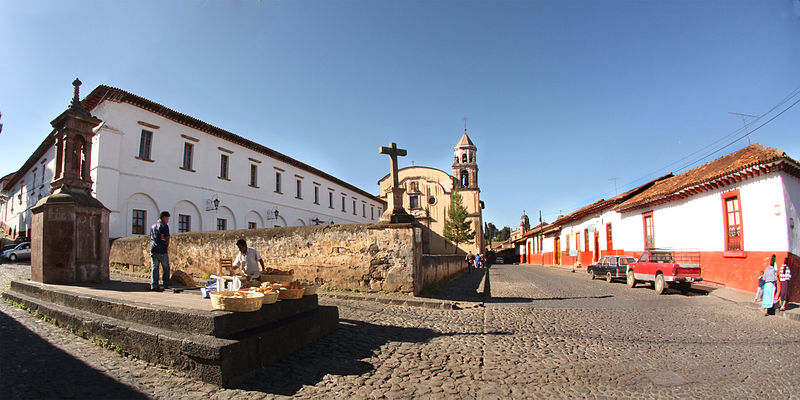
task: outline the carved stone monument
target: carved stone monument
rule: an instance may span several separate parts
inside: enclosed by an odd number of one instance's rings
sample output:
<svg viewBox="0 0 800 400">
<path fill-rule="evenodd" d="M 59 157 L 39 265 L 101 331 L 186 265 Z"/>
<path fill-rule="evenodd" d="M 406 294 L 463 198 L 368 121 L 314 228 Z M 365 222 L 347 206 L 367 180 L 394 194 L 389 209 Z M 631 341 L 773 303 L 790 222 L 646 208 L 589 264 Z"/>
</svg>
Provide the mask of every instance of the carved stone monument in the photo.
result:
<svg viewBox="0 0 800 400">
<path fill-rule="evenodd" d="M 414 221 L 414 216 L 408 213 L 403 207 L 402 195 L 406 190 L 399 186 L 397 159 L 398 156 L 405 156 L 408 152 L 404 149 L 398 149 L 396 143 L 392 142 L 389 147 L 380 147 L 379 154 L 388 154 L 390 157 L 390 165 L 393 184 L 391 188 L 392 196 L 387 196 L 389 200 L 386 211 L 379 217 L 379 223 L 406 223 Z"/>
<path fill-rule="evenodd" d="M 32 209 L 31 240 L 31 280 L 46 283 L 68 283 L 103 282 L 109 280 L 109 210 L 91 194 L 92 182 L 90 175 L 90 163 L 93 131 L 102 121 L 94 117 L 82 107 L 79 97 L 80 80 L 73 81 L 74 95 L 69 108 L 50 123 L 54 128 L 55 170 L 51 186 L 51 195 L 39 200 Z"/>
</svg>

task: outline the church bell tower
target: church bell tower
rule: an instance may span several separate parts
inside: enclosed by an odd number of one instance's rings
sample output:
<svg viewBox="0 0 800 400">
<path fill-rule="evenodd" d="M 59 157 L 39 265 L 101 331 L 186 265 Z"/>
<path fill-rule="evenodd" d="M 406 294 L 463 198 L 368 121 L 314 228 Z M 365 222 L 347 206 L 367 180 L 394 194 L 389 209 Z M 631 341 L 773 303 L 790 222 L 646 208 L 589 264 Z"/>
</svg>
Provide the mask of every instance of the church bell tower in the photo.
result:
<svg viewBox="0 0 800 400">
<path fill-rule="evenodd" d="M 478 170 L 476 154 L 477 148 L 468 136 L 467 131 L 465 126 L 464 134 L 454 148 L 453 179 L 454 186 L 461 194 L 463 203 L 469 213 L 468 216 L 473 222 L 473 228 L 476 233 L 475 240 L 473 244 L 475 251 L 480 253 L 486 251 L 484 242 L 483 231 L 483 222 L 482 215 L 483 203 L 480 199 L 480 190 L 478 186 Z"/>
<path fill-rule="evenodd" d="M 478 170 L 476 157 L 477 149 L 468 136 L 465 128 L 464 133 L 454 150 L 453 176 L 457 182 L 459 190 L 470 189 L 478 189 L 478 183 L 477 178 Z"/>
</svg>

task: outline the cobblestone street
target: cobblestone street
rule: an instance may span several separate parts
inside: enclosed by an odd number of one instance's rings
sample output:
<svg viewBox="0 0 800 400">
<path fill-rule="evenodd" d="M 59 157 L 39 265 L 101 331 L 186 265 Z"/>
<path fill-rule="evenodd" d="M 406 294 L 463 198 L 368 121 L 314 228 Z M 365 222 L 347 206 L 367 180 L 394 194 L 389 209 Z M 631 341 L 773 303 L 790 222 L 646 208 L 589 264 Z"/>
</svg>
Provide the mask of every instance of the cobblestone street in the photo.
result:
<svg viewBox="0 0 800 400">
<path fill-rule="evenodd" d="M 798 398 L 800 383 L 792 376 L 780 372 L 800 369 L 800 325 L 787 319 L 771 317 L 699 291 L 686 296 L 675 293 L 659 296 L 646 286 L 630 289 L 623 284 L 591 280 L 586 274 L 548 267 L 499 265 L 490 270 L 492 298 L 482 307 L 452 310 L 387 305 L 371 301 L 346 300 L 320 296 L 320 303 L 339 306 L 341 327 L 327 337 L 247 379 L 236 389 L 222 389 L 102 348 L 4 302 L 0 306 L 0 375 L 3 398 L 208 398 L 212 399 L 296 397 L 301 398 L 542 398 Z M 460 301 L 477 300 L 478 274 L 467 275 L 445 287 L 432 297 Z M 2 276 L 4 288 L 12 278 L 29 276 L 30 268 L 23 264 L 2 264 Z"/>
</svg>

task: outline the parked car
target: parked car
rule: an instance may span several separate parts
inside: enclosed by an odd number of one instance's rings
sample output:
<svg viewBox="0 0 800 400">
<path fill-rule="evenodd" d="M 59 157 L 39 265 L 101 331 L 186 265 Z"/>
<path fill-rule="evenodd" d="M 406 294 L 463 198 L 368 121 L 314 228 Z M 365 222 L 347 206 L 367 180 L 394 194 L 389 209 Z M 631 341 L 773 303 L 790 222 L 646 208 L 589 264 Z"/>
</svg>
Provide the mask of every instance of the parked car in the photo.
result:
<svg viewBox="0 0 800 400">
<path fill-rule="evenodd" d="M 30 255 L 31 251 L 30 246 L 30 242 L 22 242 L 12 249 L 4 251 L 0 256 L 4 259 L 7 259 L 13 262 L 22 259 L 30 259 Z"/>
<path fill-rule="evenodd" d="M 628 265 L 637 261 L 635 257 L 629 256 L 618 256 L 604 256 L 595 264 L 588 267 L 588 271 L 593 279 L 600 277 L 604 277 L 610 284 L 615 278 L 626 279 L 627 275 Z"/>
<path fill-rule="evenodd" d="M 17 243 L 10 243 L 12 244 L 3 245 L 2 250 L 0 250 L 0 252 L 5 252 L 6 250 L 10 250 L 14 248 L 19 244 Z"/>
<path fill-rule="evenodd" d="M 679 289 L 682 293 L 688 292 L 693 282 L 702 281 L 699 251 L 688 251 L 664 249 L 651 249 L 645 251 L 636 263 L 629 264 L 627 274 L 627 283 L 630 288 L 635 287 L 636 283 L 641 281 L 652 282 L 656 293 L 662 294 L 667 287 Z"/>
</svg>

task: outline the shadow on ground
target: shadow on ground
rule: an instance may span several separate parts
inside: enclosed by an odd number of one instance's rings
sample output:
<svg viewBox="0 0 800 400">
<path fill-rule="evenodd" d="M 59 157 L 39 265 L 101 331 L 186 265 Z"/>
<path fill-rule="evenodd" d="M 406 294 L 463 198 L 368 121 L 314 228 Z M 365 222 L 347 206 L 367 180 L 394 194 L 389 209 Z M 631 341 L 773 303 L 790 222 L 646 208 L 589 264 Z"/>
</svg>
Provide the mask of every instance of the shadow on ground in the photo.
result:
<svg viewBox="0 0 800 400">
<path fill-rule="evenodd" d="M 362 360 L 371 358 L 379 348 L 391 342 L 412 343 L 426 343 L 437 337 L 460 335 L 482 335 L 484 332 L 461 332 L 443 333 L 428 329 L 420 328 L 377 325 L 361 321 L 342 319 L 337 330 L 326 337 L 258 371 L 252 376 L 233 387 L 238 389 L 290 396 L 295 394 L 305 385 L 315 386 L 327 375 L 342 376 L 354 376 L 366 374 L 374 369 L 374 365 Z M 507 334 L 503 332 L 494 332 L 499 335 Z"/>
<path fill-rule="evenodd" d="M 147 396 L 126 385 L 120 383 L 89 366 L 49 343 L 5 313 L 0 312 L 0 397 L 7 399 L 32 399 L 65 398 L 88 399 L 98 398 L 119 399 L 147 399 Z"/>
<path fill-rule="evenodd" d="M 602 295 L 600 296 L 594 296 L 572 297 L 549 297 L 535 298 L 513 297 L 493 297 L 489 299 L 486 299 L 486 303 L 498 304 L 507 303 L 529 303 L 545 301 L 558 301 L 580 299 L 598 299 L 611 298 L 615 296 L 609 295 Z"/>
<path fill-rule="evenodd" d="M 421 297 L 443 300 L 456 301 L 481 302 L 485 299 L 484 290 L 488 296 L 490 292 L 488 282 L 488 268 L 474 268 L 471 273 L 466 271 L 452 280 L 441 285 L 431 291 L 420 296 Z"/>
</svg>

